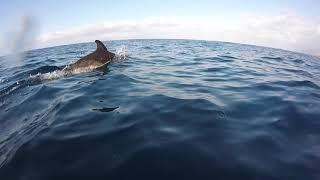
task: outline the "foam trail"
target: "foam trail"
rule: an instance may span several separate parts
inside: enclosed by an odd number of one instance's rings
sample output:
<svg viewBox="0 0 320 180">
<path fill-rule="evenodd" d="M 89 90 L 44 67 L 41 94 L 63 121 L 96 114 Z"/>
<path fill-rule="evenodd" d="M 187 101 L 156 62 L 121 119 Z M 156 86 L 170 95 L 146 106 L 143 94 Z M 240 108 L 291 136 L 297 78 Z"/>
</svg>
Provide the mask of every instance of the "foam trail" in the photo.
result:
<svg viewBox="0 0 320 180">
<path fill-rule="evenodd" d="M 54 71 L 42 74 L 40 73 L 36 75 L 30 76 L 32 78 L 39 78 L 41 80 L 51 80 L 58 79 L 67 75 L 64 71 L 60 70 L 56 70 Z"/>
<path fill-rule="evenodd" d="M 64 69 L 60 70 L 55 70 L 51 72 L 43 73 L 39 73 L 32 75 L 30 73 L 30 77 L 26 79 L 18 81 L 12 84 L 6 88 L 1 90 L 0 91 L 0 99 L 5 96 L 13 93 L 18 90 L 28 86 L 32 86 L 43 83 L 44 81 L 48 81 L 58 79 L 66 76 L 88 72 L 94 71 L 96 69 L 92 66 L 88 66 L 90 67 L 76 69 L 72 71 L 64 71 L 64 70 L 67 66 Z"/>
<path fill-rule="evenodd" d="M 67 66 L 61 70 L 56 70 L 51 72 L 43 73 L 39 73 L 35 75 L 30 75 L 30 78 L 33 79 L 40 79 L 41 81 L 50 80 L 58 79 L 66 76 L 78 74 L 87 72 L 91 72 L 95 70 L 97 68 L 94 66 L 89 66 L 84 68 L 80 68 L 74 69 L 71 71 L 65 71 L 65 69 L 69 66 Z"/>
</svg>

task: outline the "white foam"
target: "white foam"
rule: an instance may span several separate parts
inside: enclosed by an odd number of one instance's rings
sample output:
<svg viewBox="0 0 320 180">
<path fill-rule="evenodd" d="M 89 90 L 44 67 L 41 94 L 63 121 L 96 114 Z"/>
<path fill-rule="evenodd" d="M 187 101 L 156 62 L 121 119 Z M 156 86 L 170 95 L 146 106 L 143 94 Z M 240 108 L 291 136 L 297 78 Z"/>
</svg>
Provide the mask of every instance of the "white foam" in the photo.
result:
<svg viewBox="0 0 320 180">
<path fill-rule="evenodd" d="M 78 68 L 70 70 L 65 70 L 69 67 L 67 66 L 62 70 L 56 70 L 51 72 L 45 73 L 43 74 L 39 73 L 35 75 L 30 75 L 30 78 L 40 78 L 40 80 L 52 80 L 61 78 L 65 76 L 70 75 L 78 74 L 88 72 L 94 71 L 97 67 L 93 66 L 89 66 L 84 68 Z"/>
<path fill-rule="evenodd" d="M 56 71 L 45 73 L 43 74 L 39 73 L 35 75 L 30 75 L 30 78 L 34 79 L 39 78 L 42 80 L 51 80 L 60 78 L 65 76 L 67 74 L 64 71 L 60 70 L 54 70 Z"/>
<path fill-rule="evenodd" d="M 55 71 L 42 74 L 39 76 L 41 80 L 51 80 L 60 78 L 65 76 L 66 74 L 64 71 L 60 70 L 55 70 Z"/>
<path fill-rule="evenodd" d="M 122 61 L 126 59 L 127 55 L 127 47 L 125 46 L 121 46 L 116 48 L 115 57 L 114 61 Z"/>
</svg>

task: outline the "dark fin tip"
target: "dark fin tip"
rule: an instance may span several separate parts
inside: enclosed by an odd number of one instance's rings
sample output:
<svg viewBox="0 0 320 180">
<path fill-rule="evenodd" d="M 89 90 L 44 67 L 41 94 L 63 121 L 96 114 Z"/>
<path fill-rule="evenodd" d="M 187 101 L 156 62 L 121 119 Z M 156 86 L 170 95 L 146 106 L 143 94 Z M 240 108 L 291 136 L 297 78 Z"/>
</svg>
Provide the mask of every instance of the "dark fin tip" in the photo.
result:
<svg viewBox="0 0 320 180">
<path fill-rule="evenodd" d="M 96 46 L 97 44 L 97 49 L 107 50 L 107 49 L 103 43 L 99 40 L 95 40 Z"/>
</svg>

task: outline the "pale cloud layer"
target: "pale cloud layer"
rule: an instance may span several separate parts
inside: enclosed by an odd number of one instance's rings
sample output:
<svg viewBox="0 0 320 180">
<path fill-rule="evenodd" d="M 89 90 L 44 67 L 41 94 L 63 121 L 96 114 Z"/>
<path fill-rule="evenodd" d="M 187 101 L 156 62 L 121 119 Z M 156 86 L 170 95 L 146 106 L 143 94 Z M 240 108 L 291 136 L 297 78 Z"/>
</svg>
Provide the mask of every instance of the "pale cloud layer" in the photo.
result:
<svg viewBox="0 0 320 180">
<path fill-rule="evenodd" d="M 320 55 L 320 24 L 319 19 L 313 19 L 289 13 L 285 13 L 278 15 L 270 15 L 244 14 L 236 17 L 199 19 L 195 18 L 177 17 L 156 17 L 137 20 L 115 21 L 97 22 L 97 23 L 63 30 L 56 32 L 52 32 L 41 34 L 36 38 L 35 48 L 82 42 L 90 42 L 96 39 L 107 40 L 143 38 L 172 38 L 195 39 L 212 40 L 232 42 L 249 44 L 279 48 L 316 55 Z"/>
</svg>

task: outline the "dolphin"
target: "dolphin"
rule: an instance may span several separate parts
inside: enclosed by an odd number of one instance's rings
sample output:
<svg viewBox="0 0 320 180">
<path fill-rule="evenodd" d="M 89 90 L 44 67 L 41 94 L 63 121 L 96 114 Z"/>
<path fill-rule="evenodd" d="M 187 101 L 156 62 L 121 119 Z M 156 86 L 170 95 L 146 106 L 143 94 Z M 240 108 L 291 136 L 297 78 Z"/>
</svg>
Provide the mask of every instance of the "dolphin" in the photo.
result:
<svg viewBox="0 0 320 180">
<path fill-rule="evenodd" d="M 72 64 L 68 65 L 62 70 L 63 72 L 68 74 L 74 72 L 78 70 L 83 70 L 81 69 L 88 70 L 93 70 L 104 66 L 110 63 L 114 57 L 116 55 L 113 53 L 108 51 L 104 44 L 100 41 L 99 40 L 95 40 L 96 46 L 97 46 L 95 51 L 81 58 L 76 62 Z"/>
<path fill-rule="evenodd" d="M 109 52 L 102 42 L 96 39 L 95 42 L 97 47 L 95 51 L 81 58 L 76 62 L 72 64 L 63 67 L 51 66 L 44 66 L 45 69 L 39 68 L 33 71 L 39 73 L 32 76 L 30 75 L 30 79 L 24 79 L 17 82 L 4 89 L 0 89 L 0 102 L 2 97 L 17 90 L 25 87 L 39 84 L 43 82 L 43 80 L 49 80 L 56 79 L 62 76 L 74 74 L 91 71 L 105 66 L 110 63 L 115 56 L 115 53 Z M 49 69 L 49 72 L 45 72 Z M 1 162 L 0 165 L 1 167 Z"/>
</svg>

